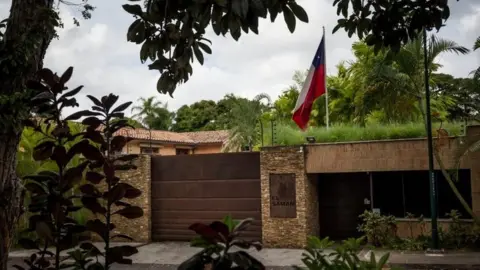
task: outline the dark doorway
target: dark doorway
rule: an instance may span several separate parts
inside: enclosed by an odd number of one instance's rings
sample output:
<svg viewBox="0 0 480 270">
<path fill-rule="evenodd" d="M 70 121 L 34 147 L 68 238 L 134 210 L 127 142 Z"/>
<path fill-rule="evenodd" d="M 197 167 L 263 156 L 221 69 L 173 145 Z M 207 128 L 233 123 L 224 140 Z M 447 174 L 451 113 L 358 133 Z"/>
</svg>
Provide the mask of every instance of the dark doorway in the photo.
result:
<svg viewBox="0 0 480 270">
<path fill-rule="evenodd" d="M 328 237 L 333 240 L 342 240 L 351 237 L 356 237 L 361 236 L 357 228 L 361 220 L 359 217 L 365 210 L 371 210 L 370 183 L 370 178 L 368 173 L 363 172 L 361 173 L 346 173 L 324 174 L 319 174 L 318 184 L 320 237 Z"/>
</svg>

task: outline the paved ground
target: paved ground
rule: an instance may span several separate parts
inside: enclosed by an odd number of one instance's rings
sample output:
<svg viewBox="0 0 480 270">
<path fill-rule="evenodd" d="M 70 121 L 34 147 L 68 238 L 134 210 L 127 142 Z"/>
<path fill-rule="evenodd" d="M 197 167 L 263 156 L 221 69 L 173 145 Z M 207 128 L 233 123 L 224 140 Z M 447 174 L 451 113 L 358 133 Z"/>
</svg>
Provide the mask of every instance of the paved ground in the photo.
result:
<svg viewBox="0 0 480 270">
<path fill-rule="evenodd" d="M 146 270 L 150 269 L 163 270 L 173 270 L 179 264 L 196 253 L 199 249 L 190 247 L 187 243 L 182 243 L 169 242 L 165 243 L 154 243 L 146 245 L 136 244 L 140 252 L 132 257 L 134 265 L 130 266 L 119 265 L 112 268 L 114 269 L 124 270 Z M 390 256 L 389 263 L 402 266 L 407 269 L 480 269 L 480 253 L 448 253 L 437 256 L 433 256 L 420 252 L 414 253 L 390 252 Z M 292 265 L 302 265 L 301 256 L 303 250 L 297 249 L 264 249 L 258 252 L 252 250 L 251 254 L 266 265 L 268 270 L 290 270 Z M 9 253 L 11 260 L 10 264 L 21 263 L 21 258 L 29 256 L 30 252 L 26 251 L 17 251 Z M 370 250 L 364 250 L 359 255 L 365 259 L 370 259 Z M 386 251 L 374 251 L 376 258 L 380 258 Z M 102 246 L 98 245 L 99 249 Z"/>
</svg>

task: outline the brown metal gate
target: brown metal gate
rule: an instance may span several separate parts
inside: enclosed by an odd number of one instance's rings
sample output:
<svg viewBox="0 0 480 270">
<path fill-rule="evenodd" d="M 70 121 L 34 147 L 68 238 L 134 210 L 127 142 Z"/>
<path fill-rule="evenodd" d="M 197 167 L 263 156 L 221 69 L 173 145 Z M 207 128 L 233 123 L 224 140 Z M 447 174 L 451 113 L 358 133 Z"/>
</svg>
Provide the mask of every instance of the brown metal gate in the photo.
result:
<svg viewBox="0 0 480 270">
<path fill-rule="evenodd" d="M 190 241 L 195 234 L 187 229 L 189 225 L 196 222 L 209 223 L 216 220 L 221 220 L 224 216 L 229 214 L 235 219 L 241 219 L 251 217 L 255 219 L 254 223 L 244 235 L 245 238 L 261 240 L 261 203 L 260 180 L 260 164 L 259 153 L 224 153 L 218 154 L 171 156 L 152 156 L 152 241 Z"/>
</svg>

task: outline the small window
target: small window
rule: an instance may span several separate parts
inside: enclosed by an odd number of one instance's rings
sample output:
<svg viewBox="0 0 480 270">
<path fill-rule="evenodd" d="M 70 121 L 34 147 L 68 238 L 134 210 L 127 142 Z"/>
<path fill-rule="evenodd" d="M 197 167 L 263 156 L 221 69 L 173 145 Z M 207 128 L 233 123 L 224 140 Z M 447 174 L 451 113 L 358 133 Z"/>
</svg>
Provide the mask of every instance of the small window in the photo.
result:
<svg viewBox="0 0 480 270">
<path fill-rule="evenodd" d="M 145 154 L 158 154 L 159 152 L 159 148 L 142 147 L 140 149 L 140 153 Z"/>
<path fill-rule="evenodd" d="M 189 149 L 185 149 L 177 148 L 176 151 L 176 155 L 188 155 L 189 153 Z"/>
</svg>

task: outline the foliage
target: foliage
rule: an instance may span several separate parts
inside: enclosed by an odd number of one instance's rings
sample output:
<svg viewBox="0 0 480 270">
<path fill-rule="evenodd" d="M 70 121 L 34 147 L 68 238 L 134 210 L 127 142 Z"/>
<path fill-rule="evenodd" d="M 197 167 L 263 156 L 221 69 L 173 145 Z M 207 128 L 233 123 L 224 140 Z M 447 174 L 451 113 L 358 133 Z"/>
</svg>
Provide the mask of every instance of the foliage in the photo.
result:
<svg viewBox="0 0 480 270">
<path fill-rule="evenodd" d="M 259 94 L 251 101 L 240 99 L 234 104 L 231 113 L 231 125 L 232 127 L 229 132 L 229 139 L 222 150 L 226 152 L 233 151 L 238 151 L 242 149 L 242 147 L 248 146 L 249 151 L 251 151 L 260 138 L 258 135 L 258 129 L 262 120 L 261 117 L 264 112 L 269 109 L 271 101 L 270 97 L 266 94 Z M 266 105 L 261 102 L 265 99 L 267 103 Z"/>
<path fill-rule="evenodd" d="M 409 230 L 410 235 L 405 238 L 401 238 L 396 236 L 388 241 L 388 248 L 399 250 L 420 251 L 425 250 L 431 246 L 431 236 L 426 234 L 427 230 L 427 226 L 425 221 L 423 215 L 417 217 L 413 214 L 406 212 L 406 218 L 408 222 L 407 226 Z M 415 233 L 415 228 L 419 228 L 420 232 L 417 236 Z"/>
<path fill-rule="evenodd" d="M 362 220 L 362 223 L 358 226 L 358 230 L 366 235 L 368 242 L 376 247 L 389 245 L 391 240 L 391 239 L 395 238 L 397 229 L 395 217 L 393 216 L 385 216 L 375 212 L 370 211 L 366 211 L 359 216 Z"/>
<path fill-rule="evenodd" d="M 140 58 L 143 64 L 149 58 L 152 62 L 148 68 L 152 70 L 157 70 L 162 74 L 157 83 L 157 90 L 162 93 L 168 93 L 172 95 L 178 83 L 187 82 L 193 71 L 191 63 L 195 57 L 200 64 L 204 64 L 204 54 L 211 54 L 212 50 L 207 43 L 212 43 L 205 37 L 206 29 L 211 24 L 215 34 L 225 36 L 228 32 L 237 41 L 240 37 L 242 32 L 247 33 L 251 31 L 258 34 L 259 18 L 266 18 L 268 14 L 273 23 L 278 14 L 282 13 L 289 30 L 294 32 L 297 19 L 308 23 L 308 17 L 304 9 L 293 0 L 286 1 L 270 0 L 258 0 L 254 1 L 244 0 L 226 1 L 222 0 L 208 1 L 184 1 L 162 0 L 149 0 L 145 8 L 140 5 L 126 4 L 122 7 L 136 19 L 128 29 L 127 40 L 142 45 L 140 52 Z"/>
<path fill-rule="evenodd" d="M 176 113 L 175 119 L 175 123 L 171 129 L 178 132 L 194 131 L 213 130 L 217 129 L 215 121 L 217 114 L 217 105 L 214 101 L 210 100 L 202 100 L 194 103 L 190 105 L 185 105 L 179 108 Z"/>
<path fill-rule="evenodd" d="M 36 112 L 44 116 L 40 123 L 31 120 L 26 123 L 45 138 L 33 149 L 33 158 L 38 161 L 52 160 L 56 166 L 50 170 L 43 170 L 34 175 L 25 176 L 25 187 L 29 193 L 31 200 L 27 208 L 30 214 L 28 232 L 36 232 L 36 239 L 23 238 L 18 241 L 25 248 L 39 251 L 24 262 L 32 269 L 64 269 L 75 265 L 85 269 L 108 269 L 112 263 L 132 263 L 126 258 L 137 252 L 136 248 L 129 246 L 110 247 L 110 239 L 116 237 L 132 239 L 124 235 L 109 235 L 115 226 L 111 221 L 111 215 L 118 215 L 131 219 L 144 215 L 142 209 L 121 200 L 139 197 L 142 192 L 128 184 L 121 182 L 119 177 L 115 175 L 116 171 L 133 169 L 135 167 L 130 163 L 136 155 L 115 156 L 111 154 L 124 146 L 127 141 L 123 136 L 113 136 L 118 129 L 128 127 L 128 120 L 124 119 L 123 112 L 132 102 L 125 103 L 113 108 L 119 96 L 112 95 L 104 96 L 101 100 L 88 96 L 95 104 L 92 111 L 85 110 L 76 112 L 62 119 L 61 114 L 63 108 L 78 106 L 75 97 L 83 87 L 81 86 L 64 93 L 68 88 L 64 85 L 72 76 L 73 69 L 71 66 L 60 78 L 49 69 L 41 69 L 38 75 L 41 81 L 30 81 L 28 86 L 39 93 L 32 101 L 32 105 L 36 108 Z M 84 235 L 86 231 L 98 234 L 105 242 L 105 253 L 98 250 L 89 240 L 89 235 Z M 88 209 L 96 215 L 96 219 L 80 222 L 74 213 Z M 78 133 L 73 133 L 68 122 L 85 117 L 82 122 L 87 128 Z M 80 248 L 68 253 L 70 258 L 76 261 L 72 264 L 60 259 L 60 252 L 74 247 L 80 244 Z M 73 188 L 81 182 L 88 167 L 85 179 L 91 183 L 80 185 L 81 197 Z M 92 184 L 100 184 L 104 179 L 106 188 L 102 192 Z M 71 161 L 82 156 L 80 164 L 73 166 Z M 54 266 L 45 256 L 54 256 Z M 103 266 L 98 260 L 99 255 L 105 258 Z M 54 246 L 54 253 L 48 250 L 49 246 Z M 117 206 L 114 213 L 112 207 L 113 203 Z M 96 256 L 96 262 L 88 257 Z M 77 204 L 79 197 L 83 205 Z M 103 215 L 105 222 L 98 218 Z M 20 266 L 16 266 L 17 269 L 25 269 Z"/>
<path fill-rule="evenodd" d="M 306 142 L 306 137 L 311 136 L 315 138 L 317 143 L 363 141 L 393 139 L 420 138 L 425 138 L 426 134 L 423 122 L 399 124 L 392 123 L 390 124 L 368 124 L 363 127 L 358 125 L 344 124 L 332 125 L 328 130 L 324 127 L 311 127 L 304 132 L 301 131 L 292 124 L 279 123 L 277 126 L 276 139 L 277 144 L 282 145 L 298 145 Z M 448 131 L 449 135 L 454 136 L 463 135 L 463 130 L 461 124 L 457 123 L 444 123 L 443 126 Z M 265 140 L 267 145 L 271 143 L 268 132 L 265 132 Z M 433 135 L 436 136 L 436 130 Z"/>
<path fill-rule="evenodd" d="M 395 231 L 388 231 L 390 227 L 395 226 L 395 218 L 391 216 L 386 216 L 367 212 L 359 216 L 363 218 L 363 223 L 359 226 L 359 230 L 364 233 L 367 239 L 374 239 L 374 241 L 368 241 L 375 246 L 398 250 L 420 251 L 425 250 L 431 246 L 431 238 L 428 232 L 427 225 L 423 216 L 416 217 L 408 212 L 406 216 L 407 227 L 409 231 L 409 236 L 405 237 L 398 237 Z M 448 215 L 450 219 L 446 229 L 439 228 L 440 247 L 447 249 L 478 249 L 480 246 L 480 227 L 469 221 L 462 220 L 460 215 L 457 210 L 452 210 Z"/>
<path fill-rule="evenodd" d="M 252 223 L 253 219 L 245 219 L 238 222 L 233 220 L 229 215 L 222 221 L 216 221 L 208 225 L 200 223 L 193 224 L 188 228 L 194 231 L 199 236 L 192 242 L 192 246 L 201 247 L 204 249 L 179 265 L 178 270 L 184 270 L 205 269 L 206 265 L 210 265 L 212 270 L 235 269 L 265 269 L 264 265 L 244 250 L 231 252 L 231 248 L 235 247 L 247 250 L 254 246 L 258 252 L 262 247 L 261 243 L 244 240 L 241 237 L 242 234 L 248 227 Z"/>
<path fill-rule="evenodd" d="M 480 66 L 476 69 L 478 70 L 473 71 L 474 79 L 478 82 L 480 82 Z M 479 49 L 480 49 L 480 37 L 478 37 L 474 45 L 473 50 L 475 51 Z"/>
<path fill-rule="evenodd" d="M 138 112 L 132 117 L 138 120 L 149 128 L 157 130 L 169 130 L 172 125 L 174 114 L 168 110 L 168 103 L 163 104 L 162 102 L 155 100 L 155 97 L 151 97 L 147 98 L 140 98 L 138 101 L 142 104 L 131 108 L 132 112 Z"/>
<path fill-rule="evenodd" d="M 425 29 L 429 31 L 435 28 L 438 32 L 450 15 L 450 9 L 448 5 L 448 1 L 419 1 L 413 0 L 399 1 L 395 0 L 375 1 L 347 0 L 334 0 L 333 5 L 337 7 L 337 15 L 341 14 L 343 18 L 339 19 L 333 31 L 333 33 L 342 28 L 347 32 L 350 38 L 353 34 L 357 34 L 360 40 L 364 38 L 369 46 L 374 46 L 375 52 L 379 52 L 382 47 L 386 47 L 398 52 L 402 46 L 414 39 Z"/>
<path fill-rule="evenodd" d="M 44 134 L 36 131 L 32 128 L 26 127 L 23 131 L 17 154 L 17 174 L 20 179 L 22 179 L 27 176 L 36 174 L 42 171 L 48 171 L 55 170 L 57 166 L 55 162 L 51 160 L 35 161 L 32 157 L 35 147 L 35 146 L 48 139 Z M 13 242 L 13 246 L 18 246 L 20 239 L 27 238 L 35 240 L 35 233 L 26 231 L 29 226 L 30 213 L 26 213 L 20 217 Z M 82 208 L 81 210 L 71 213 L 71 217 L 81 225 L 85 225 L 85 222 L 91 217 L 91 213 Z M 84 126 L 75 122 L 68 122 L 68 125 L 72 134 L 79 134 L 84 130 Z M 66 167 L 68 169 L 74 167 L 76 167 L 82 163 L 82 158 L 78 155 L 73 157 Z M 80 136 L 79 136 L 71 141 L 65 142 L 65 148 L 70 148 L 81 140 Z M 30 202 L 30 193 L 26 193 L 23 200 L 24 205 L 28 205 Z M 71 189 L 72 194 L 76 194 L 78 191 L 79 183 Z M 45 130 L 47 126 L 42 123 L 40 123 L 41 130 Z M 28 180 L 22 182 L 24 186 Z"/>
<path fill-rule="evenodd" d="M 470 222 L 466 222 L 462 220 L 460 214 L 457 210 L 453 210 L 446 215 L 450 217 L 450 222 L 448 230 L 441 232 L 441 237 L 442 245 L 447 248 L 455 249 L 470 248 L 480 248 L 480 231 L 478 225 L 475 225 Z"/>
<path fill-rule="evenodd" d="M 454 120 L 462 120 L 468 123 L 478 117 L 480 109 L 480 84 L 475 82 L 473 78 L 455 78 L 448 74 L 439 74 L 432 74 L 432 78 L 433 84 L 431 89 L 434 96 L 447 96 L 451 98 L 455 101 L 455 104 L 446 108 L 446 118 L 451 121 Z"/>
<path fill-rule="evenodd" d="M 87 229 L 71 217 L 71 213 L 81 210 L 81 206 L 75 205 L 71 191 L 74 186 L 82 179 L 83 173 L 90 161 L 84 160 L 75 167 L 67 167 L 75 155 L 83 154 L 82 150 L 93 146 L 86 140 L 82 140 L 67 148 L 67 143 L 74 141 L 81 133 L 73 134 L 67 122 L 73 115 L 61 120 L 61 113 L 63 108 L 79 106 L 74 97 L 82 88 L 81 86 L 64 93 L 68 88 L 64 85 L 72 76 L 73 68 L 69 67 L 60 78 L 48 69 L 41 69 L 38 74 L 41 81 L 29 81 L 27 85 L 38 93 L 31 103 L 37 108 L 36 112 L 45 116 L 42 120 L 43 126 L 32 120 L 25 123 L 46 138 L 37 144 L 34 149 L 32 155 L 36 161 L 50 160 L 55 163 L 55 167 L 50 170 L 43 170 L 34 175 L 29 175 L 24 177 L 26 181 L 25 187 L 29 194 L 31 200 L 27 210 L 30 213 L 28 231 L 36 233 L 37 239 L 20 239 L 19 243 L 26 249 L 33 249 L 39 251 L 24 261 L 31 269 L 44 269 L 52 267 L 57 270 L 66 266 L 60 260 L 60 252 L 76 246 L 82 238 L 74 237 Z M 45 256 L 55 256 L 54 266 Z M 54 245 L 54 253 L 47 250 L 50 245 Z M 20 266 L 16 266 L 17 269 L 25 269 Z"/>
<path fill-rule="evenodd" d="M 114 238 L 133 240 L 130 236 L 120 234 L 112 235 L 115 226 L 112 221 L 112 216 L 116 215 L 135 220 L 143 215 L 142 208 L 130 204 L 124 199 L 133 199 L 142 195 L 140 190 L 124 182 L 116 175 L 117 171 L 137 169 L 133 162 L 138 155 L 114 155 L 121 150 L 129 140 L 123 136 L 115 135 L 118 130 L 129 127 L 128 120 L 124 119 L 124 111 L 132 104 L 129 102 L 116 106 L 118 96 L 111 94 L 98 99 L 90 95 L 86 95 L 93 103 L 92 110 L 81 111 L 77 113 L 75 117 L 89 116 L 81 121 L 87 127 L 84 137 L 95 143 L 99 147 L 87 147 L 82 154 L 91 161 L 86 177 L 88 183 L 81 186 L 80 190 L 83 194 L 81 200 L 84 206 L 98 217 L 86 223 L 86 229 L 98 235 L 105 242 L 105 252 L 103 253 L 90 243 L 82 243 L 81 247 L 82 251 L 72 254 L 78 264 L 89 255 L 96 257 L 96 262 L 89 265 L 95 269 L 109 269 L 112 263 L 131 264 L 132 260 L 127 258 L 139 251 L 134 247 L 126 245 L 112 247 L 109 242 Z M 101 254 L 104 258 L 104 264 L 102 267 L 97 256 Z M 90 263 L 93 259 L 87 259 L 84 263 Z"/>
<path fill-rule="evenodd" d="M 26 127 L 22 133 L 22 135 L 17 154 L 17 175 L 21 178 L 27 175 L 35 174 L 43 170 L 53 170 L 56 166 L 55 162 L 51 160 L 35 161 L 32 157 L 35 146 L 39 143 L 48 139 L 48 137 L 32 128 Z M 84 128 L 81 124 L 69 121 L 67 124 L 73 135 L 83 132 Z M 74 156 L 67 166 L 67 168 L 76 166 L 80 164 L 81 160 L 79 156 Z M 76 138 L 65 143 L 67 148 L 69 148 L 80 141 L 81 137 L 76 137 Z M 46 129 L 46 125 L 40 123 L 42 131 Z"/>
<path fill-rule="evenodd" d="M 361 245 L 364 240 L 364 237 L 356 239 L 353 238 L 343 241 L 341 245 L 337 247 L 335 247 L 333 251 L 328 251 L 333 248 L 334 243 L 327 238 L 321 239 L 313 236 L 309 236 L 307 242 L 307 246 L 305 250 L 302 254 L 302 262 L 304 263 L 305 267 L 294 266 L 294 269 L 301 270 L 319 270 L 323 269 L 340 270 L 357 269 L 359 270 L 374 269 L 382 270 L 387 265 L 389 254 L 388 252 L 377 261 L 377 260 L 373 252 L 370 253 L 370 261 L 361 260 L 357 254 L 361 249 Z M 389 269 L 398 269 L 393 267 Z"/>
</svg>

